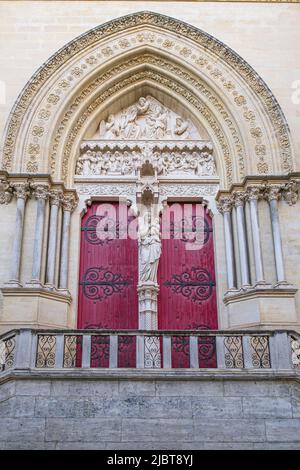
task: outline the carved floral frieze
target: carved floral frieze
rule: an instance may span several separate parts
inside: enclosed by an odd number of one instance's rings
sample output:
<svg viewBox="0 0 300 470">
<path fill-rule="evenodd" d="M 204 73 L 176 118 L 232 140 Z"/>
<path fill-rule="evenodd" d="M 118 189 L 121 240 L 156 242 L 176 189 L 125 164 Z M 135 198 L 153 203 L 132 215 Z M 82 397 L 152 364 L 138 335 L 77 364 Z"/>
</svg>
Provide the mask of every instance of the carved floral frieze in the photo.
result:
<svg viewBox="0 0 300 470">
<path fill-rule="evenodd" d="M 76 183 L 75 185 L 78 195 L 101 196 L 136 196 L 136 187 L 135 183 L 119 183 L 118 185 L 107 183 L 96 183 L 92 184 L 80 183 Z"/>
<path fill-rule="evenodd" d="M 169 197 L 195 197 L 216 196 L 220 185 L 214 183 L 200 184 L 188 184 L 180 183 L 176 184 L 168 183 L 159 183 L 159 195 L 164 198 Z M 87 184 L 78 182 L 75 185 L 78 195 L 101 196 L 136 196 L 137 188 L 136 183 L 123 183 L 113 184 L 108 182 L 106 183 L 91 183 Z"/>
<path fill-rule="evenodd" d="M 194 197 L 215 196 L 217 193 L 219 188 L 219 184 L 186 184 L 182 183 L 174 184 L 167 184 L 161 183 L 159 188 L 161 196 L 172 197 Z"/>
</svg>

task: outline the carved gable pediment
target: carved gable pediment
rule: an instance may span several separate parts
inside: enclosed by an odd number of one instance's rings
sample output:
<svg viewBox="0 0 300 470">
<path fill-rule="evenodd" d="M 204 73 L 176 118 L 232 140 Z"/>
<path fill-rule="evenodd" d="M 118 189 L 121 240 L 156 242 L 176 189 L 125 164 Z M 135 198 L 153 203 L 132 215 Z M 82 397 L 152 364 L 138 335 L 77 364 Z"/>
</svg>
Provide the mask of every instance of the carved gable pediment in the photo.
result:
<svg viewBox="0 0 300 470">
<path fill-rule="evenodd" d="M 94 138 L 98 139 L 117 140 L 115 139 L 126 140 L 197 140 L 202 139 L 193 123 L 189 119 L 185 119 L 160 103 L 158 100 L 151 96 L 141 97 L 137 102 L 115 114 L 110 114 L 106 120 L 101 120 L 97 134 Z"/>
</svg>

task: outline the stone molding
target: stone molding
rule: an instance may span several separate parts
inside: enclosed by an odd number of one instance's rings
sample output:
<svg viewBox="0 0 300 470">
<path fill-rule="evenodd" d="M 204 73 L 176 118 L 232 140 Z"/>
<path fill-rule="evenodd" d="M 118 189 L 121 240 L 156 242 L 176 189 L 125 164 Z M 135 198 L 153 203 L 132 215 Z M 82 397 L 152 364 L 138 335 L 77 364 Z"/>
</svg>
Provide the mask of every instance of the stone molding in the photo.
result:
<svg viewBox="0 0 300 470">
<path fill-rule="evenodd" d="M 12 287 L 1 287 L 1 292 L 4 297 L 39 297 L 58 301 L 70 304 L 72 299 L 70 295 L 65 292 L 61 292 L 57 290 L 48 290 L 44 288 L 39 288 L 31 287 L 33 288 L 20 287 L 16 288 Z"/>
<path fill-rule="evenodd" d="M 240 289 L 228 291 L 224 296 L 223 300 L 226 306 L 227 305 L 234 302 L 239 302 L 242 300 L 257 298 L 275 297 L 281 298 L 285 297 L 294 298 L 296 293 L 298 289 L 290 285 L 286 286 L 278 286 L 277 288 L 273 286 L 265 287 L 262 285 L 256 287 L 252 287 L 252 286 L 247 289 Z"/>
<path fill-rule="evenodd" d="M 26 379 L 39 380 L 46 380 L 60 378 L 73 380 L 100 379 L 133 379 L 136 381 L 142 381 L 146 379 L 164 380 L 177 381 L 185 381 L 189 379 L 198 381 L 215 380 L 244 380 L 248 382 L 252 379 L 260 381 L 271 379 L 292 379 L 300 384 L 300 371 L 296 369 L 280 369 L 276 370 L 272 369 L 260 369 L 230 370 L 222 369 L 200 370 L 192 369 L 188 370 L 178 369 L 169 370 L 159 369 L 117 369 L 89 369 L 69 370 L 65 369 L 61 370 L 53 370 L 49 369 L 42 369 L 17 370 L 9 369 L 1 374 L 0 379 L 0 383 L 4 383 L 11 379 L 20 380 Z"/>
</svg>

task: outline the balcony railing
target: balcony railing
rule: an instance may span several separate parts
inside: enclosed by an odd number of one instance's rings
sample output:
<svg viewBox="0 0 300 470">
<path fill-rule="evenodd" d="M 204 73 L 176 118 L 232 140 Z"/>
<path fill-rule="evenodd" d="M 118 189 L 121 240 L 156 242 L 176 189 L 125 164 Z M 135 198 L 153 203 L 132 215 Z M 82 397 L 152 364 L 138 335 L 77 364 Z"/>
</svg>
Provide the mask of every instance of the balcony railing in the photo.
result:
<svg viewBox="0 0 300 470">
<path fill-rule="evenodd" d="M 293 331 L 214 331 L 210 330 L 182 331 L 176 330 L 168 331 L 102 330 L 41 330 L 21 329 L 12 331 L 0 336 L 0 373 L 15 369 L 19 370 L 30 369 L 38 370 L 45 369 L 83 370 L 90 369 L 113 369 L 128 368 L 165 370 L 170 369 L 237 369 L 241 370 L 252 369 L 300 369 L 300 335 Z"/>
</svg>

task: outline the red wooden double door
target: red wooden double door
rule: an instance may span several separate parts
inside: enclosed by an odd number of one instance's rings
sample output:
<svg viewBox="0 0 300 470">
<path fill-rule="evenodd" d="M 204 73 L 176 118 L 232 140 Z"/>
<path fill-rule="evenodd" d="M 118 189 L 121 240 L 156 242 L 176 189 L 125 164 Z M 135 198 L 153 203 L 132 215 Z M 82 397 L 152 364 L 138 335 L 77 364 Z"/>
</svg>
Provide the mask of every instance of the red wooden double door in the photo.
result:
<svg viewBox="0 0 300 470">
<path fill-rule="evenodd" d="M 136 221 L 125 204 L 111 202 L 107 204 L 107 210 L 103 202 L 94 202 L 82 219 L 78 307 L 78 328 L 125 329 L 138 329 L 138 298 L 137 294 L 138 272 L 138 243 L 136 237 Z M 162 217 L 162 254 L 159 262 L 158 281 L 160 288 L 158 300 L 158 329 L 217 329 L 217 312 L 212 221 L 207 209 L 197 203 L 177 203 L 174 209 L 170 204 L 168 216 Z M 92 336 L 92 367 L 108 367 L 109 355 L 109 338 L 105 336 Z M 189 344 L 188 337 L 176 336 L 172 338 L 172 357 L 173 367 L 188 367 L 189 355 Z M 136 345 L 134 336 L 119 336 L 119 366 L 134 367 Z M 215 346 L 209 337 L 199 338 L 199 349 L 200 365 L 204 367 L 214 366 L 215 358 Z M 201 356 L 205 363 L 201 364 Z"/>
</svg>

